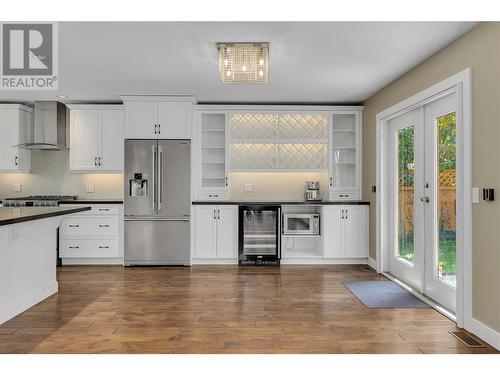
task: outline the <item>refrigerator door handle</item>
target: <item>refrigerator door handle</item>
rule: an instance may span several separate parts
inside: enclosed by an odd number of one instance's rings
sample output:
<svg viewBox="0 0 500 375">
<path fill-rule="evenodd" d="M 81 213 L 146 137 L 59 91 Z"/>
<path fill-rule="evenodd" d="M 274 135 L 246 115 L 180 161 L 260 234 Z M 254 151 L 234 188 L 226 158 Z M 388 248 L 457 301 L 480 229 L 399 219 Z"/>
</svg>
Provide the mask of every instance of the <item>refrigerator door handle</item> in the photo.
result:
<svg viewBox="0 0 500 375">
<path fill-rule="evenodd" d="M 188 217 L 169 217 L 171 218 L 154 216 L 152 217 L 126 217 L 125 216 L 124 221 L 186 221 L 186 222 L 190 220 L 190 218 Z"/>
<path fill-rule="evenodd" d="M 158 147 L 158 163 L 157 161 L 158 169 L 157 177 L 158 179 L 158 210 L 159 212 L 162 208 L 163 198 L 163 191 L 162 193 L 163 187 L 163 152 L 162 147 L 160 144 Z"/>
<path fill-rule="evenodd" d="M 152 168 L 153 173 L 152 177 L 153 195 L 153 212 L 157 213 L 156 212 L 156 197 L 157 193 L 156 180 L 156 168 L 157 170 L 156 163 L 157 165 L 156 149 L 154 145 L 152 147 L 152 156 L 153 170 Z"/>
</svg>

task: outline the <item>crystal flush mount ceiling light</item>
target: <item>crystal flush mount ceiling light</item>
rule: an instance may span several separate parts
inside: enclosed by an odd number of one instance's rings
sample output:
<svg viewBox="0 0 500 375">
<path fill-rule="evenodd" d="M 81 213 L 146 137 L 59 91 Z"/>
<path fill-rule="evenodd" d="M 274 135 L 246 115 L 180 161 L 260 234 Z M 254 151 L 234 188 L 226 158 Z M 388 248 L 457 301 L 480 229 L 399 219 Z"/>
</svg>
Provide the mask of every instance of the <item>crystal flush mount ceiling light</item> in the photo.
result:
<svg viewBox="0 0 500 375">
<path fill-rule="evenodd" d="M 221 78 L 224 83 L 266 83 L 268 79 L 269 57 L 269 43 L 217 43 L 219 58 L 219 70 Z"/>
</svg>

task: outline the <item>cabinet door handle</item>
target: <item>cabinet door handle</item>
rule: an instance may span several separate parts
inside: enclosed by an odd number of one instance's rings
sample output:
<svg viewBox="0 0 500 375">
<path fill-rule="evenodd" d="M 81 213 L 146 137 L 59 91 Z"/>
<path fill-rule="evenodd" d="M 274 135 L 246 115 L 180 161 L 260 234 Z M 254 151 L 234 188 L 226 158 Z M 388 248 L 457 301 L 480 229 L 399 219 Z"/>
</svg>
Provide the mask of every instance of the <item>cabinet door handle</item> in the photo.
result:
<svg viewBox="0 0 500 375">
<path fill-rule="evenodd" d="M 332 188 L 333 184 L 333 179 L 334 178 L 330 177 L 330 185 Z"/>
<path fill-rule="evenodd" d="M 99 249 L 107 249 L 110 247 L 108 246 L 99 246 Z"/>
<path fill-rule="evenodd" d="M 161 134 L 161 124 L 158 124 L 158 134 Z"/>
<path fill-rule="evenodd" d="M 225 186 L 228 186 L 228 177 L 225 177 Z"/>
<path fill-rule="evenodd" d="M 98 161 L 99 159 L 99 166 L 102 166 L 102 157 L 99 157 Z"/>
<path fill-rule="evenodd" d="M 342 215 L 341 218 L 344 219 L 344 209 L 340 210 L 342 211 Z"/>
<path fill-rule="evenodd" d="M 220 211 L 218 208 L 217 213 L 218 211 L 218 215 L 217 219 L 220 220 Z"/>
<path fill-rule="evenodd" d="M 348 211 L 346 208 L 345 213 L 345 218 L 347 221 L 348 217 Z"/>
<path fill-rule="evenodd" d="M 80 226 L 78 224 L 74 225 L 71 225 L 70 223 L 69 227 L 72 228 L 77 228 Z"/>
<path fill-rule="evenodd" d="M 155 124 L 154 127 L 155 127 L 154 134 L 157 134 L 157 124 Z"/>
<path fill-rule="evenodd" d="M 18 166 L 18 156 L 15 156 L 15 166 Z"/>
<path fill-rule="evenodd" d="M 97 158 L 96 156 L 94 162 L 95 166 L 97 166 Z"/>
<path fill-rule="evenodd" d="M 216 210 L 214 208 L 214 220 L 218 219 L 217 218 L 216 214 Z"/>
<path fill-rule="evenodd" d="M 79 249 L 79 246 L 69 246 L 70 249 Z"/>
<path fill-rule="evenodd" d="M 107 228 L 110 226 L 107 224 L 99 224 L 99 227 L 102 228 Z"/>
</svg>

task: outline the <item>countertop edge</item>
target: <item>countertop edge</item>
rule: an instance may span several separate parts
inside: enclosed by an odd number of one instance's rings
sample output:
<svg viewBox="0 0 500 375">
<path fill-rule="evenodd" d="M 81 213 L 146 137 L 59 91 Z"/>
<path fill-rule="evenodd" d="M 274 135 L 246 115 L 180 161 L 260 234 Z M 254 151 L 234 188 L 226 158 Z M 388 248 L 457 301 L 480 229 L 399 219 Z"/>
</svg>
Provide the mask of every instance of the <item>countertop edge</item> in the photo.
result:
<svg viewBox="0 0 500 375">
<path fill-rule="evenodd" d="M 53 212 L 49 212 L 30 215 L 31 216 L 26 216 L 8 219 L 0 220 L 0 226 L 10 225 L 19 223 L 24 222 L 31 221 L 48 218 L 53 217 L 66 215 L 86 211 L 91 210 L 91 207 L 79 207 L 75 208 L 67 209 Z"/>
<path fill-rule="evenodd" d="M 308 205 L 312 206 L 325 205 L 370 205 L 370 201 L 323 201 L 285 202 L 287 201 L 279 202 L 262 202 L 257 201 L 253 202 L 243 201 L 192 201 L 191 204 L 194 205 L 243 205 L 279 205 L 283 206 L 292 205 Z"/>
</svg>

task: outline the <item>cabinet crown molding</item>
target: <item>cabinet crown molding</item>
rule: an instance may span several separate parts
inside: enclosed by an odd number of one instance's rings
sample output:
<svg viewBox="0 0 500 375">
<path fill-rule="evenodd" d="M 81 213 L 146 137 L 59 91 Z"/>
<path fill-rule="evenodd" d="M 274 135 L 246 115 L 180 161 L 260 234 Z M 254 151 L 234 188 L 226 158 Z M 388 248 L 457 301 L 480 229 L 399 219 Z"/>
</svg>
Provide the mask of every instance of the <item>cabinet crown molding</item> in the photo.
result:
<svg viewBox="0 0 500 375">
<path fill-rule="evenodd" d="M 195 105 L 198 101 L 196 97 L 191 95 L 121 95 L 120 97 L 124 102 L 129 101 L 155 101 L 178 102 L 190 102 Z"/>
</svg>

